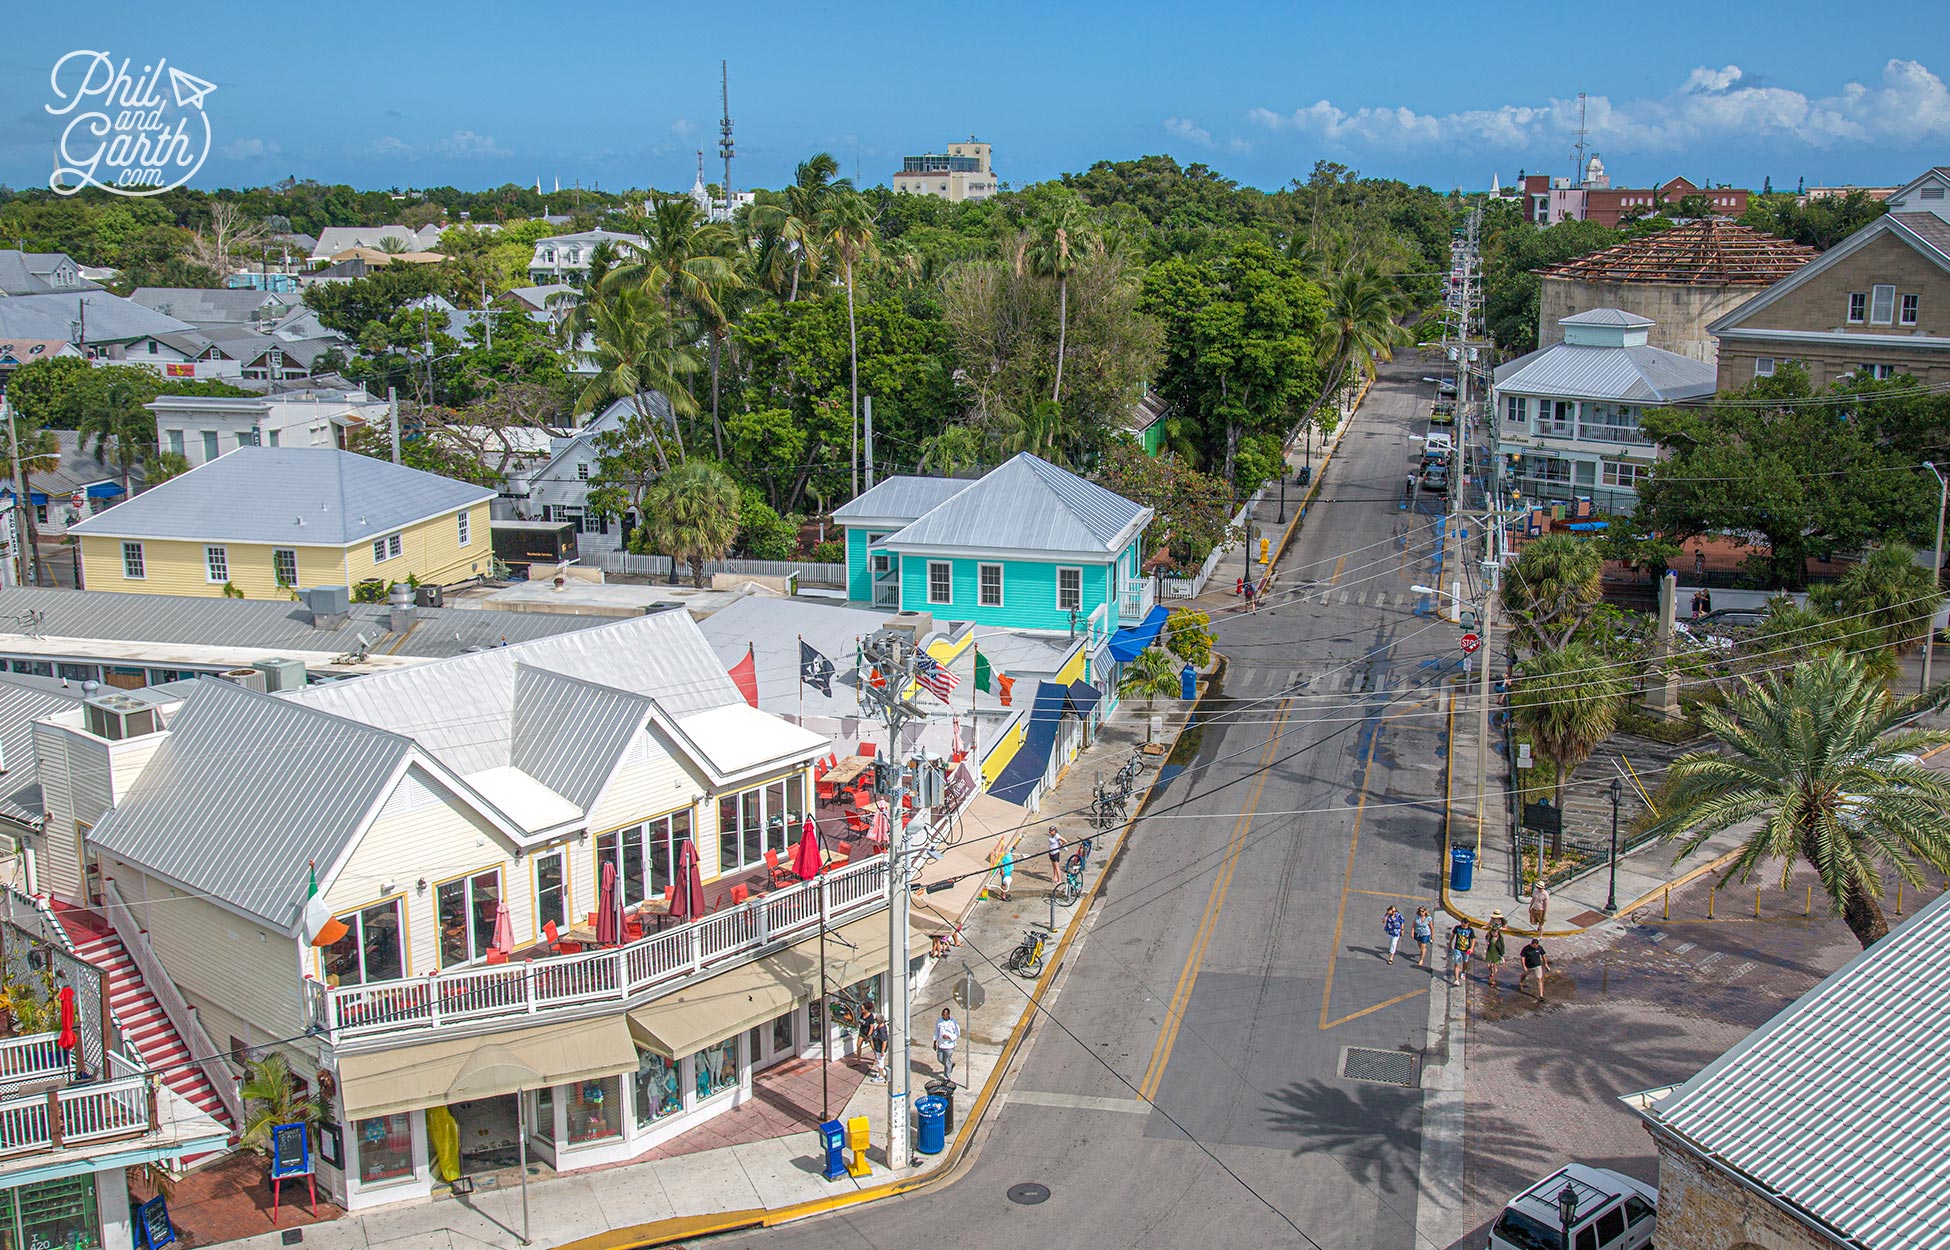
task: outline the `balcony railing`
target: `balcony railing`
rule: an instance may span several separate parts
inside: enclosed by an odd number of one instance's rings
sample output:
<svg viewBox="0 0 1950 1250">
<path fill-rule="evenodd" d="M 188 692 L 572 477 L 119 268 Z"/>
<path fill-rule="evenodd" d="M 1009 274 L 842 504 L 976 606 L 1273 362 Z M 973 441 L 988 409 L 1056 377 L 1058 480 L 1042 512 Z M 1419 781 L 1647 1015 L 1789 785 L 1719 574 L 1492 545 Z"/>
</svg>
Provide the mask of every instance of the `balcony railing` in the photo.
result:
<svg viewBox="0 0 1950 1250">
<path fill-rule="evenodd" d="M 1119 596 L 1119 616 L 1122 624 L 1131 625 L 1141 621 L 1155 603 L 1155 586 L 1151 580 L 1145 579 L 1123 588 Z"/>
<path fill-rule="evenodd" d="M 670 991 L 704 971 L 755 955 L 780 943 L 818 932 L 822 892 L 828 924 L 884 905 L 888 889 L 887 856 L 878 854 L 812 881 L 794 885 L 621 946 L 574 955 L 456 969 L 422 977 L 338 987 L 307 979 L 308 1004 L 314 1025 L 336 1045 L 348 1040 L 410 1042 L 448 1026 L 583 1014 L 600 1008 L 623 1009 Z"/>
<path fill-rule="evenodd" d="M 0 1157 L 50 1151 L 96 1142 L 143 1135 L 158 1128 L 158 1105 L 154 1078 L 141 1064 L 110 1051 L 105 1078 L 86 1084 L 73 1084 L 69 1053 L 58 1048 L 54 1032 L 0 1041 L 0 1126 Z"/>
<path fill-rule="evenodd" d="M 1640 427 L 1635 425 L 1605 425 L 1586 422 L 1580 425 L 1580 437 L 1585 440 L 1635 445 L 1645 445 L 1650 441 Z"/>
</svg>

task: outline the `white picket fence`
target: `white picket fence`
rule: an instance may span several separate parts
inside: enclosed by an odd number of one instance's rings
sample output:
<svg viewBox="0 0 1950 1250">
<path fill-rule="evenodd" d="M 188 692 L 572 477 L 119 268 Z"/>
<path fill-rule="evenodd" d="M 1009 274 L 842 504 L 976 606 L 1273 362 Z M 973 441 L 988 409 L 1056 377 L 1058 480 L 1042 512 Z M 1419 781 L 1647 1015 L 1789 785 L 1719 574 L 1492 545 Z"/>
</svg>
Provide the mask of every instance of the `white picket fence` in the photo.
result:
<svg viewBox="0 0 1950 1250">
<path fill-rule="evenodd" d="M 748 560 L 715 560 L 705 562 L 705 574 L 723 573 L 775 577 L 797 576 L 801 583 L 844 587 L 847 573 L 846 565 L 838 563 Z M 671 574 L 672 558 L 661 555 L 645 555 L 616 551 L 604 553 L 603 566 L 606 573 L 666 578 Z M 690 576 L 687 565 L 677 571 L 680 578 Z"/>
</svg>

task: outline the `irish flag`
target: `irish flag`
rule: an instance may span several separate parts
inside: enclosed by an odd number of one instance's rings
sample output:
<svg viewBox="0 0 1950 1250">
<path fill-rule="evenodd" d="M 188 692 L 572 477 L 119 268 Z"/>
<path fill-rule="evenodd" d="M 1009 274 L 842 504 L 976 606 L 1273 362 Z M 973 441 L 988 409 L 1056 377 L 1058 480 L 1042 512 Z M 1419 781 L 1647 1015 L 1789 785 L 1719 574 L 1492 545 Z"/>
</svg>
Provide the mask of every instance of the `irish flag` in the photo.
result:
<svg viewBox="0 0 1950 1250">
<path fill-rule="evenodd" d="M 330 913 L 319 893 L 316 877 L 315 860 L 309 865 L 309 879 L 308 892 L 304 910 L 304 929 L 307 940 L 315 947 L 328 947 L 342 940 L 348 933 L 347 926 Z"/>
</svg>

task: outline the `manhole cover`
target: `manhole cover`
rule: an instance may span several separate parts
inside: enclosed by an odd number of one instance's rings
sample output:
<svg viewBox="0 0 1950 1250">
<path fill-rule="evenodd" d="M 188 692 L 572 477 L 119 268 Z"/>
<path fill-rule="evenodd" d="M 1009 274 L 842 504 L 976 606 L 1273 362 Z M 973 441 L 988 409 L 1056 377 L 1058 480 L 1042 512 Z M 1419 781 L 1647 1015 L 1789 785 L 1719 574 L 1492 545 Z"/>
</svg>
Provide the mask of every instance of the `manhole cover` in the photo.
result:
<svg viewBox="0 0 1950 1250">
<path fill-rule="evenodd" d="M 1034 1205 L 1042 1203 L 1050 1197 L 1051 1191 L 1047 1186 L 1037 1183 L 1022 1183 L 1010 1187 L 1006 1194 L 1012 1202 L 1024 1205 Z"/>
<path fill-rule="evenodd" d="M 1408 1052 L 1355 1047 L 1348 1047 L 1343 1051 L 1342 1076 L 1346 1079 L 1411 1087 L 1417 1084 L 1417 1056 Z"/>
</svg>

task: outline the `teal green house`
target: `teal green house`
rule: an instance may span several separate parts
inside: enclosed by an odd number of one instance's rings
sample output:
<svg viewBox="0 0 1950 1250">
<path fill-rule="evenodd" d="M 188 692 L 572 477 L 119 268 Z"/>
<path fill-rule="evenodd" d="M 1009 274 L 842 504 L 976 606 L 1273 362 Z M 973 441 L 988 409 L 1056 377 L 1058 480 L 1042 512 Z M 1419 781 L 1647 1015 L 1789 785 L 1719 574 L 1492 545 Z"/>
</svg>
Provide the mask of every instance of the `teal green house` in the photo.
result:
<svg viewBox="0 0 1950 1250">
<path fill-rule="evenodd" d="M 1092 650 L 1106 645 L 1119 630 L 1141 626 L 1152 616 L 1155 589 L 1142 570 L 1141 537 L 1154 511 L 1025 452 L 975 480 L 897 476 L 882 481 L 836 511 L 834 520 L 845 530 L 849 599 L 882 610 L 924 612 L 941 622 L 967 622 L 1016 630 L 1058 632 L 1088 639 Z"/>
</svg>

